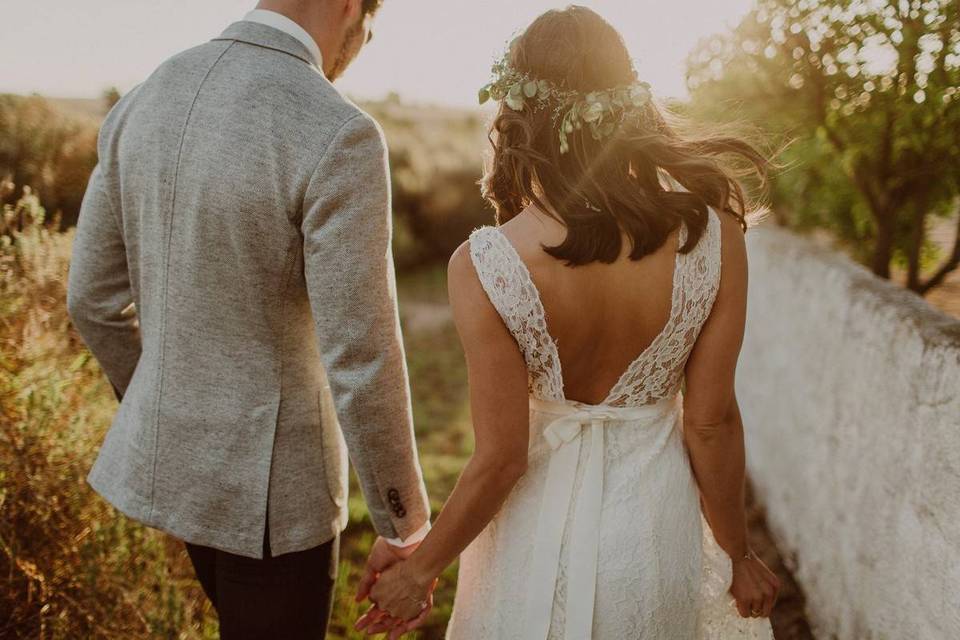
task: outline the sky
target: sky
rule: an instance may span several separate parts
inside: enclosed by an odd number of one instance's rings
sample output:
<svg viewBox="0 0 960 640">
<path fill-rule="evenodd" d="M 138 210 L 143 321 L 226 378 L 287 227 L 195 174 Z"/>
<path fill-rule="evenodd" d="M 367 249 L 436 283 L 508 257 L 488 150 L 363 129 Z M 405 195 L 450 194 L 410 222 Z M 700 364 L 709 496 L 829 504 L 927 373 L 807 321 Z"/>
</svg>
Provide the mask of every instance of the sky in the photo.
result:
<svg viewBox="0 0 960 640">
<path fill-rule="evenodd" d="M 0 44 L 0 92 L 37 93 L 59 97 L 99 97 L 108 86 L 117 86 L 122 93 L 145 78 L 159 63 L 177 52 L 214 37 L 257 3 L 252 0 L 0 0 L 0 15 L 6 25 Z M 354 98 L 379 98 L 392 91 L 411 101 L 462 106 L 475 105 L 478 88 L 488 81 L 490 65 L 510 38 L 544 10 L 564 6 L 564 1 L 536 0 L 386 0 L 374 24 L 375 37 L 336 85 Z M 660 97 L 685 97 L 684 59 L 700 38 L 732 27 L 750 7 L 753 0 L 582 0 L 578 2 L 594 9 L 621 31 L 641 76 Z"/>
</svg>

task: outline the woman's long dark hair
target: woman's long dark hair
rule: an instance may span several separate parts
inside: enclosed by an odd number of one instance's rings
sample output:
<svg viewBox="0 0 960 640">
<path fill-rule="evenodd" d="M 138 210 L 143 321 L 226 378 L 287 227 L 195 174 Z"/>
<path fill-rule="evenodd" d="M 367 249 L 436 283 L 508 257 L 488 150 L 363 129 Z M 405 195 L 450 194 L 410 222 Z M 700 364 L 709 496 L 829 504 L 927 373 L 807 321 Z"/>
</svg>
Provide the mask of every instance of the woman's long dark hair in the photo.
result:
<svg viewBox="0 0 960 640">
<path fill-rule="evenodd" d="M 749 202 L 737 178 L 755 174 L 765 184 L 769 160 L 744 138 L 722 133 L 687 137 L 678 132 L 689 123 L 649 102 L 641 120 L 622 124 L 612 136 L 595 141 L 586 127 L 569 134 L 569 151 L 561 155 L 558 140 L 559 122 L 553 122 L 551 108 L 515 110 L 502 103 L 487 135 L 493 147 L 493 159 L 481 182 L 484 197 L 494 205 L 498 224 L 513 218 L 531 203 L 566 225 L 568 232 L 563 243 L 543 250 L 570 265 L 615 261 L 621 252 L 621 228 L 633 242 L 629 258 L 636 260 L 656 250 L 683 220 L 690 231 L 681 252 L 689 252 L 696 244 L 706 227 L 708 206 L 736 217 L 745 231 L 748 218 L 761 210 L 755 203 Z M 596 13 L 578 5 L 561 10 L 550 10 L 539 17 L 510 45 L 510 62 L 519 72 L 585 93 L 630 84 L 638 79 L 620 33 Z M 687 192 L 665 190 L 659 174 L 663 171 L 686 188 Z M 734 162 L 721 163 L 721 156 Z"/>
</svg>

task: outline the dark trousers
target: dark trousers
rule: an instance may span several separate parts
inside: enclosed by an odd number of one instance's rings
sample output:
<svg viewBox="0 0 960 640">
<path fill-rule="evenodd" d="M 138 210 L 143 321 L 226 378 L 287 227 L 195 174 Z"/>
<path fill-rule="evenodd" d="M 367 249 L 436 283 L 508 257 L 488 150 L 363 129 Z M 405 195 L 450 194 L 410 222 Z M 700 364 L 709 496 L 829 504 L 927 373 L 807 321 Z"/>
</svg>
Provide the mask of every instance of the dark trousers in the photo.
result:
<svg viewBox="0 0 960 640">
<path fill-rule="evenodd" d="M 323 640 L 329 622 L 339 548 L 339 536 L 330 541 L 309 549 L 273 557 L 269 548 L 269 527 L 265 532 L 263 559 L 251 558 L 200 545 L 184 542 L 201 586 L 218 612 L 221 640 Z"/>
</svg>

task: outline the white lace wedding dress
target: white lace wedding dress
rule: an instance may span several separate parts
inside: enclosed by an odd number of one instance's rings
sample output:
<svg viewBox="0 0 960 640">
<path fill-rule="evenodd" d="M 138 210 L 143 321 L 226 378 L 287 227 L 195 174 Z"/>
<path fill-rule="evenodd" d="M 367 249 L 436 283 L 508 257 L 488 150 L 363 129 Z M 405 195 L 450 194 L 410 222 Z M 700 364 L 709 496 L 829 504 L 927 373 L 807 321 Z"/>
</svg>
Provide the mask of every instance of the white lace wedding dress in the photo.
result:
<svg viewBox="0 0 960 640">
<path fill-rule="evenodd" d="M 529 371 L 530 439 L 528 471 L 506 500 L 500 512 L 461 555 L 457 592 L 446 636 L 449 640 L 720 639 L 772 639 L 768 618 L 741 618 L 728 591 L 732 575 L 730 558 L 718 547 L 700 510 L 698 491 L 682 438 L 681 382 L 685 362 L 715 299 L 720 277 L 720 220 L 712 209 L 705 232 L 691 253 L 676 255 L 670 318 L 661 332 L 624 372 L 603 403 L 593 406 L 565 399 L 557 346 L 548 332 L 539 294 L 519 254 L 496 226 L 476 229 L 470 237 L 471 256 L 485 291 L 521 347 Z M 681 227 L 679 243 L 685 242 L 686 229 Z"/>
</svg>

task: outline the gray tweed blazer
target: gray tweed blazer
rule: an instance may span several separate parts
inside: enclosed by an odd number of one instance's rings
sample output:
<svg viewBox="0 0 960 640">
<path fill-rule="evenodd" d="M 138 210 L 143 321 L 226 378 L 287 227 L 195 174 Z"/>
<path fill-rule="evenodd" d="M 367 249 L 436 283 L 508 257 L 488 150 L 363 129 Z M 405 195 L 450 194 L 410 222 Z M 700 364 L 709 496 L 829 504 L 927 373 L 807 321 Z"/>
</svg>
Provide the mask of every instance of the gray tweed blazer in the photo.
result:
<svg viewBox="0 0 960 640">
<path fill-rule="evenodd" d="M 67 311 L 122 401 L 86 480 L 94 490 L 128 516 L 186 541 L 260 559 L 267 516 L 273 555 L 301 550 L 330 540 L 347 525 L 347 451 L 355 467 L 376 531 L 388 537 L 405 537 L 423 525 L 430 513 L 414 440 L 407 373 L 398 317 L 391 243 L 390 190 L 385 142 L 378 124 L 331 86 L 302 44 L 284 32 L 261 24 L 240 20 L 212 40 L 172 56 L 118 102 L 105 118 L 98 140 L 99 162 L 91 177 L 80 211 L 68 280 Z"/>
</svg>

